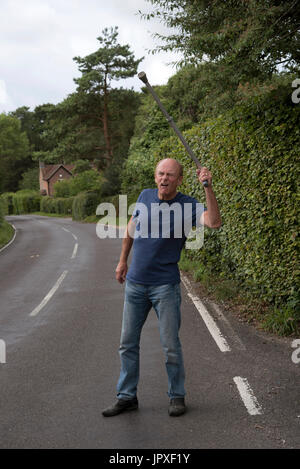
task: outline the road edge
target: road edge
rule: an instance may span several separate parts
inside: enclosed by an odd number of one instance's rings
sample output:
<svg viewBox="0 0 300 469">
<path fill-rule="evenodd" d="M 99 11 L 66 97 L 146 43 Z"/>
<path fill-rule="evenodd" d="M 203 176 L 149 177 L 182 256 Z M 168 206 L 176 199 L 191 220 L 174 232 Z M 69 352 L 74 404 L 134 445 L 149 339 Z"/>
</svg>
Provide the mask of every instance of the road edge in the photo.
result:
<svg viewBox="0 0 300 469">
<path fill-rule="evenodd" d="M 16 237 L 17 230 L 15 226 L 13 225 L 15 224 L 9 223 L 6 219 L 7 223 L 8 223 L 12 226 L 14 230 L 14 234 L 11 240 L 5 245 L 1 248 L 0 249 L 0 253 L 8 247 L 13 243 Z"/>
</svg>

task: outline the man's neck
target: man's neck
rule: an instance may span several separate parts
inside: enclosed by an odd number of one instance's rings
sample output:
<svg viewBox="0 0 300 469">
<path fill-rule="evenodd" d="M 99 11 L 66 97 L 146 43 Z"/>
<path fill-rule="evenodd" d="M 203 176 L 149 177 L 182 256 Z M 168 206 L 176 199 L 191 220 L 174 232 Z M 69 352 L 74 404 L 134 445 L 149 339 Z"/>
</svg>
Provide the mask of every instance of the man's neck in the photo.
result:
<svg viewBox="0 0 300 469">
<path fill-rule="evenodd" d="M 178 191 L 177 191 L 171 195 L 165 196 L 167 195 L 161 194 L 160 194 L 158 190 L 158 197 L 160 200 L 164 200 L 166 201 L 174 199 L 178 193 Z"/>
</svg>

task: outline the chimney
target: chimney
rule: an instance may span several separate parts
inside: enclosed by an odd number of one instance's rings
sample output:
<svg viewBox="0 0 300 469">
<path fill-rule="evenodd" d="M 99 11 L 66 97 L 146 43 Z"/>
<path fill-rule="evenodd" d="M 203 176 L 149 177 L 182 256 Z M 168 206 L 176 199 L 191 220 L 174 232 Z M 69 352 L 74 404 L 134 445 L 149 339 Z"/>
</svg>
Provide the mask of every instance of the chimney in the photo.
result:
<svg viewBox="0 0 300 469">
<path fill-rule="evenodd" d="M 44 162 L 43 162 L 39 160 L 39 168 L 44 168 L 45 166 Z"/>
</svg>

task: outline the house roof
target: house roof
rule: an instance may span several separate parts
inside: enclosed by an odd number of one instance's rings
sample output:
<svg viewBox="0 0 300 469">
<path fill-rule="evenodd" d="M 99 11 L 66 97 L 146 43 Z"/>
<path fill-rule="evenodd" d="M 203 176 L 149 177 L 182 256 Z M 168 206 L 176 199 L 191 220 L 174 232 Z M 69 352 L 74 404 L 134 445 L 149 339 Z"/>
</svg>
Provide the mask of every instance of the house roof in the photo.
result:
<svg viewBox="0 0 300 469">
<path fill-rule="evenodd" d="M 45 165 L 45 166 L 40 168 L 42 173 L 43 180 L 48 180 L 62 167 L 72 175 L 72 171 L 74 167 L 74 165 L 56 164 L 54 165 Z"/>
</svg>

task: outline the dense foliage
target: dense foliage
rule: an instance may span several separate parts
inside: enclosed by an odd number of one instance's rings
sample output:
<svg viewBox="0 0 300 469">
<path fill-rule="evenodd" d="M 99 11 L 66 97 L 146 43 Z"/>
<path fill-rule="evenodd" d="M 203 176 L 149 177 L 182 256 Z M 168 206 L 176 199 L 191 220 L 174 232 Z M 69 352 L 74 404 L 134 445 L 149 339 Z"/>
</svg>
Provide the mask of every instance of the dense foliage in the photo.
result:
<svg viewBox="0 0 300 469">
<path fill-rule="evenodd" d="M 0 200 L 0 249 L 5 245 L 12 239 L 14 231 L 13 227 L 6 221 L 4 217 L 5 213 L 5 206 L 4 201 L 1 200 L 1 197 Z"/>
<path fill-rule="evenodd" d="M 154 183 L 153 176 L 154 154 L 155 149 L 162 140 L 170 135 L 170 129 L 168 124 L 152 98 L 146 93 L 141 98 L 141 104 L 138 110 L 135 121 L 135 128 L 134 135 L 131 141 L 127 159 L 124 166 L 122 174 L 122 189 L 123 193 L 138 192 L 147 184 L 150 188 Z M 156 92 L 161 94 L 166 87 L 156 87 Z M 167 102 L 161 97 L 168 110 L 170 110 Z"/>
<path fill-rule="evenodd" d="M 75 174 L 72 178 L 56 182 L 54 185 L 54 193 L 55 197 L 70 197 L 78 195 L 80 192 L 88 190 L 100 190 L 102 181 L 102 175 L 97 171 L 90 169 L 91 170 L 84 171 L 78 174 Z"/>
<path fill-rule="evenodd" d="M 29 213 L 39 211 L 40 209 L 40 205 L 41 197 L 38 192 L 29 190 L 21 190 L 14 193 L 5 193 L 1 194 L 0 199 L 2 205 L 2 209 L 5 215 L 17 214 L 16 215 Z"/>
<path fill-rule="evenodd" d="M 20 178 L 22 173 L 26 168 L 26 164 L 28 164 L 29 148 L 29 142 L 26 133 L 22 131 L 20 122 L 17 118 L 3 114 L 0 114 L 0 193 L 10 190 L 18 190 L 18 181 Z"/>
<path fill-rule="evenodd" d="M 230 69 L 234 77 L 239 81 L 248 81 L 254 78 L 260 77 L 264 79 L 274 73 L 278 65 L 283 64 L 289 69 L 300 63 L 300 13 L 298 0 L 229 0 L 225 2 L 221 0 L 148 0 L 154 7 L 151 13 L 142 15 L 145 19 L 158 18 L 170 28 L 170 34 L 162 35 L 157 34 L 163 43 L 157 49 L 182 51 L 185 60 L 194 63 L 199 63 L 204 60 L 222 65 Z"/>
<path fill-rule="evenodd" d="M 91 215 L 95 215 L 97 206 L 98 206 L 100 201 L 99 192 L 90 191 L 86 191 L 79 194 L 74 198 L 72 206 L 72 216 L 74 220 L 83 220 Z"/>
<path fill-rule="evenodd" d="M 40 203 L 40 211 L 44 213 L 50 213 L 64 215 L 72 215 L 72 207 L 74 198 L 72 197 L 50 197 L 46 196 L 41 198 Z"/>
</svg>

